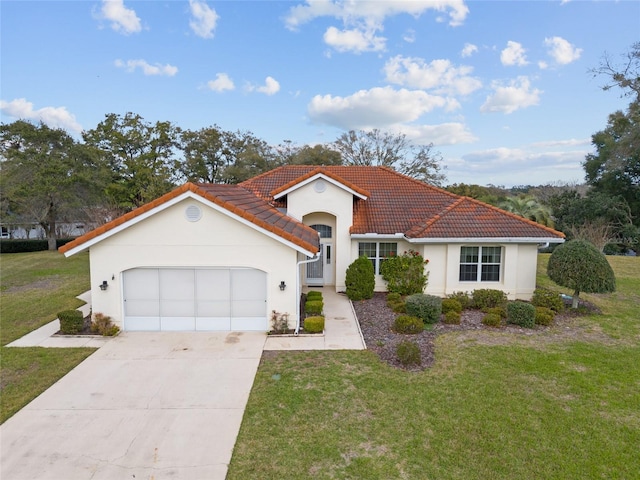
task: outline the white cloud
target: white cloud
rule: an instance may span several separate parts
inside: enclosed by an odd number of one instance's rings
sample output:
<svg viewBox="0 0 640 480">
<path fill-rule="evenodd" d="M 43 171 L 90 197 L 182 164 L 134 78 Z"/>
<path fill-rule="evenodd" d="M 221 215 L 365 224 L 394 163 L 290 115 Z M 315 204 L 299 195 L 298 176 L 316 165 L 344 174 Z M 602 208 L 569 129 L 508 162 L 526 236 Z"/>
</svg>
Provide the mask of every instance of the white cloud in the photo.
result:
<svg viewBox="0 0 640 480">
<path fill-rule="evenodd" d="M 452 109 L 460 106 L 456 101 L 442 97 L 430 95 L 424 91 L 403 89 L 397 90 L 391 87 L 379 87 L 368 90 L 361 90 L 348 97 L 344 97 L 328 95 L 315 95 L 308 106 L 308 113 L 311 120 L 316 123 L 326 124 L 345 129 L 385 128 L 394 125 L 414 121 L 424 114 L 436 108 Z"/>
<path fill-rule="evenodd" d="M 475 45 L 470 43 L 465 43 L 465 44 L 462 51 L 461 52 L 461 56 L 464 57 L 468 57 L 477 52 L 479 48 Z"/>
<path fill-rule="evenodd" d="M 576 60 L 579 59 L 583 49 L 577 48 L 565 39 L 555 36 L 557 37 L 545 38 L 544 44 L 548 47 L 548 54 L 554 59 L 557 64 L 564 65 L 571 63 Z"/>
<path fill-rule="evenodd" d="M 467 95 L 482 87 L 481 81 L 469 75 L 474 69 L 469 66 L 454 67 L 448 59 L 436 59 L 427 64 L 423 59 L 406 57 L 399 55 L 388 60 L 384 68 L 387 81 L 400 85 L 414 88 L 433 89 L 435 93 L 441 93 L 455 95 Z"/>
<path fill-rule="evenodd" d="M 211 80 L 207 82 L 207 86 L 209 89 L 220 93 L 227 90 L 235 90 L 235 85 L 229 76 L 225 73 L 218 73 L 215 80 Z"/>
<path fill-rule="evenodd" d="M 463 0 L 419 0 L 405 1 L 389 0 L 367 1 L 307 0 L 305 4 L 295 6 L 290 9 L 285 21 L 286 26 L 292 30 L 297 30 L 301 25 L 321 17 L 332 17 L 342 21 L 345 28 L 341 31 L 334 26 L 328 28 L 323 36 L 326 43 L 342 52 L 384 51 L 386 39 L 376 34 L 384 29 L 384 22 L 387 17 L 403 14 L 407 14 L 418 17 L 427 10 L 434 10 L 438 12 L 446 12 L 449 16 L 449 24 L 453 26 L 461 25 L 469 12 Z"/>
<path fill-rule="evenodd" d="M 75 116 L 68 111 L 65 107 L 44 107 L 34 111 L 33 102 L 29 102 L 24 98 L 19 98 L 8 102 L 0 99 L 0 110 L 6 115 L 13 118 L 41 122 L 53 128 L 60 128 L 77 133 L 82 132 L 83 128 L 76 120 Z"/>
<path fill-rule="evenodd" d="M 110 21 L 112 29 L 120 33 L 127 35 L 140 32 L 142 29 L 141 22 L 135 11 L 124 6 L 123 0 L 102 0 L 102 7 L 98 16 L 103 19 Z"/>
<path fill-rule="evenodd" d="M 403 36 L 403 40 L 408 43 L 414 43 L 416 39 L 416 34 L 415 30 L 409 28 Z"/>
<path fill-rule="evenodd" d="M 452 145 L 475 142 L 477 139 L 468 129 L 463 123 L 445 123 L 436 125 L 403 125 L 396 127 L 391 127 L 387 130 L 403 133 L 416 144 L 427 144 L 432 143 L 438 146 Z"/>
<path fill-rule="evenodd" d="M 487 98 L 485 102 L 481 107 L 481 112 L 502 112 L 509 115 L 517 110 L 531 106 L 538 105 L 542 91 L 537 89 L 532 89 L 529 78 L 522 76 L 510 81 L 508 85 L 504 85 L 500 82 L 493 82 L 492 86 L 494 93 Z"/>
<path fill-rule="evenodd" d="M 265 80 L 265 84 L 262 86 L 257 86 L 250 84 L 246 85 L 246 90 L 250 92 L 257 91 L 255 92 L 263 93 L 269 96 L 273 95 L 280 90 L 280 86 L 279 82 L 269 75 Z"/>
<path fill-rule="evenodd" d="M 215 10 L 211 8 L 203 1 L 193 0 L 189 0 L 191 14 L 193 18 L 190 20 L 189 25 L 196 35 L 202 38 L 213 38 L 217 22 L 219 18 Z"/>
<path fill-rule="evenodd" d="M 523 66 L 528 64 L 525 53 L 526 51 L 519 42 L 509 41 L 508 40 L 506 48 L 502 50 L 500 58 L 503 65 L 507 66 L 511 66 L 515 65 L 519 66 Z"/>
<path fill-rule="evenodd" d="M 134 72 L 136 68 L 140 68 L 146 76 L 154 75 L 167 76 L 173 76 L 178 72 L 178 68 L 168 64 L 164 65 L 158 64 L 152 65 L 141 59 L 123 61 L 117 58 L 114 63 L 116 67 L 126 69 L 127 72 Z"/>
<path fill-rule="evenodd" d="M 334 27 L 329 27 L 323 37 L 326 44 L 332 47 L 339 52 L 350 52 L 358 53 L 366 51 L 379 51 L 384 50 L 386 39 L 383 37 L 376 37 L 374 31 L 362 31 L 357 29 L 343 30 L 341 31 Z"/>
</svg>

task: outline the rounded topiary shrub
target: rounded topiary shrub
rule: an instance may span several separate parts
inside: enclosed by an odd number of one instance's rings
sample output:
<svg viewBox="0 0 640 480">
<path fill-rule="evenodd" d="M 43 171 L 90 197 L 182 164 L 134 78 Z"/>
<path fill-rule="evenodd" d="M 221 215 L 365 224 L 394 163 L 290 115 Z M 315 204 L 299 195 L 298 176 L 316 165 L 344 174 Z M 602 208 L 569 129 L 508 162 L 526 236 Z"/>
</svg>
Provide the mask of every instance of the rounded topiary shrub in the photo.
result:
<svg viewBox="0 0 640 480">
<path fill-rule="evenodd" d="M 396 348 L 396 354 L 398 359 L 402 365 L 406 367 L 414 365 L 421 365 L 421 358 L 419 346 L 413 341 L 406 340 L 399 343 Z"/>
<path fill-rule="evenodd" d="M 442 311 L 445 315 L 451 311 L 461 313 L 463 309 L 462 305 L 458 299 L 452 298 L 446 298 L 442 300 Z"/>
<path fill-rule="evenodd" d="M 549 308 L 545 307 L 535 307 L 535 324 L 539 325 L 548 326 L 552 324 L 554 319 L 554 311 Z"/>
<path fill-rule="evenodd" d="M 305 313 L 309 315 L 318 315 L 322 313 L 323 311 L 323 301 L 319 300 L 308 300 L 305 304 Z"/>
<path fill-rule="evenodd" d="M 398 293 L 397 293 L 392 292 L 387 294 L 386 298 L 387 304 L 394 303 L 398 303 L 396 302 L 402 301 L 402 296 Z"/>
<path fill-rule="evenodd" d="M 424 324 L 422 320 L 414 316 L 406 315 L 399 315 L 394 322 L 393 330 L 398 333 L 405 334 L 416 334 L 422 332 L 424 329 Z"/>
<path fill-rule="evenodd" d="M 473 291 L 472 296 L 472 301 L 474 308 L 482 310 L 506 305 L 507 297 L 503 291 L 494 289 L 478 289 Z"/>
<path fill-rule="evenodd" d="M 502 322 L 502 318 L 500 315 L 493 313 L 489 313 L 483 316 L 482 322 L 484 325 L 494 327 L 498 327 L 500 326 Z"/>
<path fill-rule="evenodd" d="M 82 312 L 78 310 L 66 310 L 58 313 L 58 318 L 60 322 L 60 331 L 62 334 L 73 335 L 80 333 L 83 329 L 84 325 L 84 320 Z"/>
<path fill-rule="evenodd" d="M 535 325 L 535 307 L 529 303 L 518 301 L 508 303 L 507 308 L 507 323 L 514 324 L 526 328 L 533 328 Z"/>
<path fill-rule="evenodd" d="M 304 323 L 303 328 L 308 333 L 320 333 L 324 330 L 325 320 L 324 316 L 312 316 L 304 319 Z"/>
<path fill-rule="evenodd" d="M 372 298 L 375 286 L 375 275 L 372 262 L 365 256 L 360 256 L 347 268 L 345 281 L 346 287 L 346 294 L 350 300 L 362 300 Z"/>
<path fill-rule="evenodd" d="M 459 325 L 461 322 L 461 313 L 454 310 L 449 310 L 451 311 L 446 312 L 444 318 L 444 322 L 445 324 L 454 325 Z"/>
<path fill-rule="evenodd" d="M 472 305 L 472 299 L 468 292 L 456 291 L 451 294 L 447 296 L 447 298 L 454 299 L 458 301 L 461 305 L 463 310 L 470 308 Z"/>
<path fill-rule="evenodd" d="M 306 299 L 309 300 L 322 300 L 323 298 L 322 292 L 316 291 L 309 291 L 306 295 Z"/>
<path fill-rule="evenodd" d="M 485 313 L 495 314 L 500 316 L 501 318 L 506 319 L 507 317 L 507 313 L 506 308 L 502 307 L 496 307 L 485 309 Z"/>
<path fill-rule="evenodd" d="M 558 313 L 564 311 L 564 304 L 559 294 L 550 290 L 542 288 L 535 288 L 531 302 L 535 307 L 545 307 L 554 311 Z"/>
<path fill-rule="evenodd" d="M 396 313 L 406 313 L 406 305 L 404 301 L 400 300 L 400 301 L 389 304 L 387 305 Z"/>
<path fill-rule="evenodd" d="M 425 323 L 437 323 L 440 319 L 442 311 L 442 299 L 433 295 L 421 294 L 415 294 L 407 297 L 405 303 L 407 314 L 418 317 Z"/>
</svg>

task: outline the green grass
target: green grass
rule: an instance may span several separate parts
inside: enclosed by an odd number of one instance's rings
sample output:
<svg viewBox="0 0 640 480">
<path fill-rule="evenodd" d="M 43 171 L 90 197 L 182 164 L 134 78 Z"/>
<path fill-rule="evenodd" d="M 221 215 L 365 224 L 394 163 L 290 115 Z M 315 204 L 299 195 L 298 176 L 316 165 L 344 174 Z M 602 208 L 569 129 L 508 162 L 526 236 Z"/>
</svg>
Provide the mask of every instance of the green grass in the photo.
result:
<svg viewBox="0 0 640 480">
<path fill-rule="evenodd" d="M 228 479 L 341 479 L 345 478 L 390 479 L 502 479 L 525 478 L 564 479 L 602 478 L 635 479 L 640 468 L 636 445 L 640 445 L 640 303 L 637 296 L 640 289 L 640 258 L 614 257 L 610 260 L 618 277 L 618 292 L 611 296 L 584 296 L 601 307 L 603 314 L 579 318 L 574 328 L 585 333 L 571 337 L 558 329 L 546 335 L 516 339 L 506 333 L 450 333 L 437 337 L 435 366 L 421 373 L 406 373 L 384 365 L 370 352 L 281 352 L 265 355 L 258 371 L 228 473 Z M 545 277 L 547 255 L 540 260 L 539 283 L 556 289 Z"/>
<path fill-rule="evenodd" d="M 74 297 L 89 289 L 89 277 L 88 254 L 82 254 L 67 258 L 56 252 L 36 252 L 20 254 L 4 254 L 0 256 L 0 344 L 4 345 L 55 319 L 59 311 L 77 308 L 82 303 Z M 51 348 L 16 348 L 1 346 L 0 351 L 0 388 L 2 399 L 0 410 L 0 423 L 7 419 L 96 350 L 89 348 L 57 349 Z"/>
</svg>

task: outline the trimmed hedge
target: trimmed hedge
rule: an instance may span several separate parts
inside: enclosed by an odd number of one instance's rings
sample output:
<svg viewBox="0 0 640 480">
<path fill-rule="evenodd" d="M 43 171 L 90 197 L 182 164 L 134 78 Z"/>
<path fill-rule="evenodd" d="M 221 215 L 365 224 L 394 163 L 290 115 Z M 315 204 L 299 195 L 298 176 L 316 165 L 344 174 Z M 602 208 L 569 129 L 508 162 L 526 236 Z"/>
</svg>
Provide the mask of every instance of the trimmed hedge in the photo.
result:
<svg viewBox="0 0 640 480">
<path fill-rule="evenodd" d="M 322 313 L 323 311 L 323 307 L 324 305 L 322 300 L 310 300 L 305 303 L 305 313 L 311 315 L 318 315 Z"/>
<path fill-rule="evenodd" d="M 320 333 L 324 330 L 325 320 L 325 316 L 312 316 L 304 319 L 304 323 L 303 328 L 306 332 L 311 333 Z"/>
<path fill-rule="evenodd" d="M 554 311 L 549 308 L 545 307 L 535 307 L 535 324 L 539 325 L 548 326 L 552 324 L 554 319 Z"/>
<path fill-rule="evenodd" d="M 449 310 L 449 311 L 445 313 L 444 323 L 446 324 L 453 325 L 459 325 L 461 322 L 461 313 L 454 310 Z"/>
<path fill-rule="evenodd" d="M 406 367 L 412 365 L 421 365 L 420 349 L 418 345 L 413 341 L 406 340 L 399 343 L 396 348 L 396 354 L 398 359 L 402 365 Z"/>
<path fill-rule="evenodd" d="M 322 292 L 318 291 L 312 291 L 314 290 L 310 291 L 306 294 L 306 299 L 309 300 L 322 300 L 323 298 Z"/>
<path fill-rule="evenodd" d="M 369 259 L 365 256 L 361 256 L 352 262 L 347 269 L 345 281 L 346 287 L 346 294 L 349 299 L 353 301 L 368 299 L 373 297 L 375 285 L 375 274 L 373 265 Z"/>
<path fill-rule="evenodd" d="M 445 315 L 451 311 L 455 312 L 459 314 L 461 313 L 463 309 L 462 305 L 458 299 L 452 298 L 446 298 L 442 300 L 442 311 Z"/>
<path fill-rule="evenodd" d="M 0 253 L 24 253 L 29 252 L 44 251 L 48 250 L 48 240 L 20 239 L 4 239 L 0 241 Z M 73 240 L 74 239 L 56 239 L 56 249 Z"/>
<path fill-rule="evenodd" d="M 448 298 L 457 300 L 461 305 L 463 310 L 470 308 L 472 305 L 472 299 L 468 292 L 456 291 L 446 297 Z"/>
<path fill-rule="evenodd" d="M 536 307 L 545 307 L 559 313 L 564 310 L 564 303 L 562 299 L 558 293 L 547 289 L 541 288 L 536 288 L 534 291 L 531 303 Z"/>
<path fill-rule="evenodd" d="M 80 333 L 83 329 L 84 325 L 84 320 L 82 312 L 78 310 L 66 310 L 58 313 L 57 315 L 60 322 L 60 331 L 62 334 L 73 335 Z"/>
<path fill-rule="evenodd" d="M 509 302 L 507 306 L 507 323 L 514 324 L 526 328 L 534 328 L 536 312 L 535 308 L 532 304 L 519 301 L 515 301 L 513 302 Z"/>
<path fill-rule="evenodd" d="M 488 313 L 483 317 L 482 322 L 484 325 L 494 327 L 498 327 L 500 326 L 502 322 L 502 318 L 500 315 L 493 313 Z"/>
<path fill-rule="evenodd" d="M 440 319 L 442 311 L 442 300 L 440 297 L 424 294 L 415 294 L 408 296 L 405 302 L 407 314 L 420 318 L 425 324 L 430 323 L 437 323 Z"/>
<path fill-rule="evenodd" d="M 482 310 L 497 307 L 504 306 L 507 301 L 507 296 L 503 291 L 494 289 L 478 289 L 473 291 L 472 298 L 474 308 Z"/>
</svg>

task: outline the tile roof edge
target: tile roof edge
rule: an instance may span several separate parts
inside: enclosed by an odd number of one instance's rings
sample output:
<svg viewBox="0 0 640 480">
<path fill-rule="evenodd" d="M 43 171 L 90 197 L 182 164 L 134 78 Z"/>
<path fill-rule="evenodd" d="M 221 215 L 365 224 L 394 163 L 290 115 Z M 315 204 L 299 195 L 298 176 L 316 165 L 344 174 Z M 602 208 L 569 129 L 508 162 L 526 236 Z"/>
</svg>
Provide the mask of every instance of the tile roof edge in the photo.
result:
<svg viewBox="0 0 640 480">
<path fill-rule="evenodd" d="M 282 192 L 283 192 L 308 179 L 320 174 L 324 175 L 340 183 L 346 187 L 368 198 L 371 196 L 370 192 L 352 182 L 346 180 L 339 175 L 333 172 L 325 166 L 319 166 L 313 169 L 297 178 L 277 188 L 270 192 L 270 196 L 275 196 Z"/>
<path fill-rule="evenodd" d="M 450 211 L 455 208 L 462 203 L 463 203 L 466 197 L 459 196 L 459 198 L 452 203 L 446 207 L 440 212 L 436 214 L 430 219 L 417 231 L 417 227 L 413 227 L 404 233 L 410 238 L 421 238 L 419 237 L 411 237 L 412 232 L 416 231 L 420 233 L 424 233 L 427 230 L 446 215 Z"/>
</svg>

